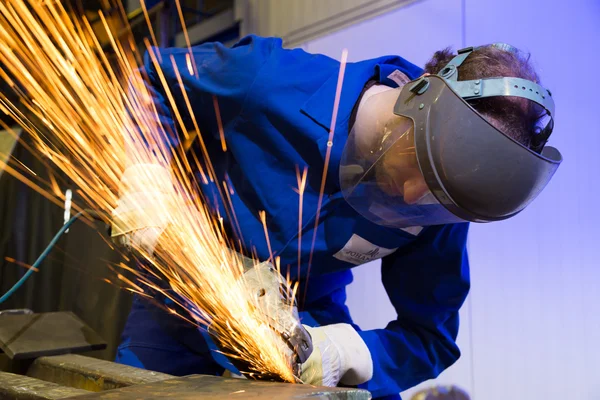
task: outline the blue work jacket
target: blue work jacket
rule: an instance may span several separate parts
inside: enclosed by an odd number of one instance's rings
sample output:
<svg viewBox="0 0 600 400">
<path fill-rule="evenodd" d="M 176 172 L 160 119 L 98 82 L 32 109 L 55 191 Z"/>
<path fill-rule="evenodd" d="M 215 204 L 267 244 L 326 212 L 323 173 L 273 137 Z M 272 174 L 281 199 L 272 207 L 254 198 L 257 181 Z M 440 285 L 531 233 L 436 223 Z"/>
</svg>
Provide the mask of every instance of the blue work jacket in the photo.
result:
<svg viewBox="0 0 600 400">
<path fill-rule="evenodd" d="M 346 143 L 352 111 L 366 83 L 372 79 L 393 87 L 398 86 L 390 76 L 397 69 L 413 80 L 423 73 L 421 69 L 397 56 L 387 56 L 346 65 L 339 107 L 310 273 L 307 280 L 308 266 L 340 63 L 324 55 L 310 54 L 300 49 L 283 49 L 281 39 L 249 36 L 230 48 L 214 42 L 193 47 L 192 54 L 197 70 L 190 74 L 186 57 L 188 49 L 160 49 L 161 69 L 187 126 L 193 126 L 182 91 L 186 91 L 220 183 L 226 181 L 233 191 L 231 197 L 237 222 L 230 219 L 213 183 L 202 184 L 201 188 L 214 211 L 218 208 L 230 235 L 241 239 L 248 254 L 255 252 L 262 261 L 271 257 L 259 213 L 265 211 L 272 252 L 281 259 L 282 270 L 301 280 L 300 310 L 303 323 L 314 326 L 338 323 L 352 323 L 370 350 L 374 366 L 373 379 L 359 386 L 372 392 L 374 397 L 394 394 L 434 377 L 457 360 L 460 353 L 455 341 L 458 329 L 458 311 L 469 291 L 469 272 L 466 245 L 468 223 L 428 227 L 418 233 L 378 226 L 361 217 L 344 199 L 340 191 L 339 166 L 343 148 Z M 362 331 L 352 321 L 345 303 L 345 288 L 352 280 L 352 267 L 382 257 L 382 283 L 398 315 L 382 329 Z M 179 145 L 183 135 L 173 133 L 178 130 L 156 68 L 146 55 L 145 65 L 153 95 L 163 124 L 170 127 L 172 145 Z M 299 201 L 297 171 L 308 170 L 302 213 L 301 262 L 298 268 Z M 227 150 L 222 149 L 215 100 L 218 106 Z M 201 158 L 199 147 L 189 149 Z M 173 62 L 181 75 L 180 85 Z"/>
</svg>

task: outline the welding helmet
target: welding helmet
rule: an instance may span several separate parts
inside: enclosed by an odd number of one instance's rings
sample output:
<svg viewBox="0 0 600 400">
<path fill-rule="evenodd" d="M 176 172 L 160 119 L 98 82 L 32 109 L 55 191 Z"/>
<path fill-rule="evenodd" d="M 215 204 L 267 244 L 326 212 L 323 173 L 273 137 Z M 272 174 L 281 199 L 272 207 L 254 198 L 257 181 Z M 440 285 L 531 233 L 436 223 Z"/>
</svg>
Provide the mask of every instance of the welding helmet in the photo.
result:
<svg viewBox="0 0 600 400">
<path fill-rule="evenodd" d="M 396 228 L 435 225 L 468 221 L 487 222 L 507 219 L 523 210 L 545 187 L 562 161 L 561 153 L 556 149 L 545 145 L 552 131 L 554 122 L 554 104 L 551 92 L 532 81 L 511 77 L 501 77 L 462 81 L 458 81 L 458 68 L 475 48 L 462 49 L 437 75 L 423 76 L 398 88 L 371 96 L 361 105 L 343 152 L 340 165 L 340 183 L 344 198 L 359 213 L 376 224 Z M 495 96 L 515 96 L 535 102 L 545 111 L 533 130 L 531 144 L 526 146 L 503 133 L 470 105 L 471 101 Z M 504 51 L 518 51 L 508 45 L 495 44 Z M 361 119 L 360 113 L 377 117 Z"/>
</svg>

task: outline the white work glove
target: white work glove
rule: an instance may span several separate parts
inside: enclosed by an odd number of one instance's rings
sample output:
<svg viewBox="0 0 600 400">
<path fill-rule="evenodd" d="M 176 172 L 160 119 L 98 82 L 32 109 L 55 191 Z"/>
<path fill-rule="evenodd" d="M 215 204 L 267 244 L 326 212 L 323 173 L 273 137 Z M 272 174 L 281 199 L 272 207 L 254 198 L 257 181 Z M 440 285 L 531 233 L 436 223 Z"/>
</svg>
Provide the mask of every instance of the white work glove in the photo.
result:
<svg viewBox="0 0 600 400">
<path fill-rule="evenodd" d="M 360 336 L 352 326 L 342 323 L 313 328 L 305 326 L 312 338 L 313 351 L 311 355 L 302 366 L 301 381 L 306 384 L 334 387 L 339 383 L 349 386 L 355 386 L 366 382 L 372 378 L 373 372 L 373 364 L 370 351 Z"/>
<path fill-rule="evenodd" d="M 159 238 L 169 222 L 169 205 L 174 191 L 169 171 L 164 167 L 157 164 L 138 164 L 126 169 L 121 179 L 120 196 L 112 216 L 112 228 L 111 233 L 112 239 L 116 244 L 138 250 L 142 250 L 152 255 Z"/>
<path fill-rule="evenodd" d="M 253 266 L 252 260 L 244 259 L 246 271 L 243 275 L 243 281 L 248 293 L 254 296 L 265 312 L 273 318 L 271 325 L 294 350 L 292 356 L 297 361 L 301 363 L 301 373 L 300 378 L 303 383 L 319 386 L 335 386 L 339 383 L 351 386 L 363 383 L 371 379 L 373 372 L 373 365 L 369 349 L 353 327 L 348 324 L 337 324 L 314 328 L 300 324 L 296 307 L 289 303 L 293 299 L 284 299 L 280 292 L 284 280 L 272 265 L 266 262 Z"/>
</svg>

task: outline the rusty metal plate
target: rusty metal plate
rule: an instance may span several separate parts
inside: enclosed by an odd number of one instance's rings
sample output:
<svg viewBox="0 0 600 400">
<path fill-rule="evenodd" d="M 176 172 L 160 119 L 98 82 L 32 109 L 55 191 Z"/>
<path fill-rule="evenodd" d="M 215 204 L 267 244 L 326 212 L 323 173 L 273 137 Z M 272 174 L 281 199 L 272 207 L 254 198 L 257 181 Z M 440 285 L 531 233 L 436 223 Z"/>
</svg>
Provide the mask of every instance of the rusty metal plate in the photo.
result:
<svg viewBox="0 0 600 400">
<path fill-rule="evenodd" d="M 144 384 L 175 378 L 174 376 L 89 357 L 75 354 L 36 358 L 27 371 L 28 376 L 61 385 L 95 392 L 120 388 L 133 385 Z"/>
<path fill-rule="evenodd" d="M 53 383 L 46 382 L 36 379 L 16 374 L 0 372 L 0 399 L 23 400 L 50 400 L 70 398 L 84 394 L 89 393 L 84 390 L 76 389 L 68 387 L 63 387 Z"/>
<path fill-rule="evenodd" d="M 344 400 L 367 400 L 372 398 L 368 391 L 357 389 L 318 387 L 307 385 L 281 383 L 227 378 L 204 375 L 190 375 L 190 376 L 142 385 L 138 385 L 77 397 L 77 400 L 105 399 L 126 400 L 175 399 L 189 400 L 202 399 L 221 399 L 226 398 L 237 399 L 319 399 Z"/>
<path fill-rule="evenodd" d="M 29 359 L 38 357 L 104 349 L 107 345 L 96 333 L 71 312 L 55 312 L 51 313 L 16 315 L 0 315 L 0 349 L 6 353 L 11 359 Z"/>
</svg>

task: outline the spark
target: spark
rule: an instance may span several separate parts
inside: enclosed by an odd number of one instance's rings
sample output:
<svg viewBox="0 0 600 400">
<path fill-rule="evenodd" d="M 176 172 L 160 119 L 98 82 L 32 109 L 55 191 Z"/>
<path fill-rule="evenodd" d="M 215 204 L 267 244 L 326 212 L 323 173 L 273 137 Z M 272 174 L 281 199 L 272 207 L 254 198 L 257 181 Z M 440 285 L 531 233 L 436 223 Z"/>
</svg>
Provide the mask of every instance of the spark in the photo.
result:
<svg viewBox="0 0 600 400">
<path fill-rule="evenodd" d="M 240 238 L 241 239 L 243 239 L 243 235 L 241 229 L 241 227 L 237 218 L 234 207 L 233 208 L 233 203 L 231 198 L 234 194 L 233 190 L 231 186 L 227 184 L 227 181 L 223 181 L 224 192 L 227 198 L 227 200 L 229 207 L 232 211 L 232 214 L 237 231 Z"/>
<path fill-rule="evenodd" d="M 23 163 L 19 160 L 13 157 L 13 161 L 14 160 L 18 163 L 25 169 L 26 169 L 28 173 L 34 176 L 36 176 L 38 175 Z"/>
<path fill-rule="evenodd" d="M 187 55 L 186 53 L 186 65 L 188 69 L 188 71 L 190 75 L 194 75 L 193 68 L 190 55 L 189 56 L 189 52 Z"/>
<path fill-rule="evenodd" d="M 17 260 L 11 257 L 7 257 L 9 256 L 5 257 L 5 260 L 10 263 L 13 263 L 21 267 L 23 267 L 27 269 L 31 269 L 36 272 L 39 272 L 39 269 L 32 266 L 23 262 Z"/>
<path fill-rule="evenodd" d="M 159 111 L 154 103 L 131 38 L 115 37 L 103 12 L 98 13 L 113 56 L 107 57 L 87 18 L 76 18 L 59 2 L 41 2 L 34 0 L 5 0 L 0 3 L 0 76 L 11 85 L 12 93 L 19 98 L 15 101 L 5 93 L 0 93 L 2 111 L 11 115 L 32 138 L 38 154 L 49 160 L 77 186 L 77 204 L 73 203 L 73 210 L 88 208 L 110 215 L 115 209 L 119 196 L 121 175 L 129 165 L 140 163 L 157 164 L 170 168 L 173 190 L 163 210 L 169 222 L 152 256 L 143 248 L 134 247 L 143 262 L 139 271 L 122 265 L 115 267 L 133 273 L 135 281 L 118 272 L 117 277 L 131 291 L 148 298 L 150 290 L 158 292 L 186 311 L 185 315 L 166 309 L 187 321 L 203 328 L 208 327 L 225 355 L 233 359 L 243 360 L 248 366 L 247 373 L 255 375 L 272 374 L 292 383 L 295 379 L 285 344 L 269 324 L 272 319 L 250 292 L 241 276 L 243 269 L 241 257 L 230 250 L 236 244 L 225 235 L 222 217 L 211 215 L 182 146 L 171 147 L 167 139 L 172 129 L 159 123 Z M 185 129 L 184 123 L 162 71 L 160 55 L 146 39 L 145 44 L 161 88 L 167 97 L 177 128 Z M 196 139 L 200 144 L 201 158 L 193 157 L 195 164 L 207 167 L 200 170 L 202 183 L 224 181 L 215 173 L 190 105 L 186 100 Z M 2 165 L 11 174 L 59 205 L 64 196 L 57 181 L 39 183 L 7 165 Z M 220 196 L 232 194 L 232 186 L 216 184 Z M 197 72 L 191 50 L 185 63 Z M 287 282 L 286 293 L 295 293 L 297 288 Z M 226 150 L 222 125 L 219 121 L 223 150 Z M 157 284 L 157 279 L 168 282 L 168 290 Z M 154 177 L 148 172 L 142 179 L 152 182 Z M 263 211 L 262 216 L 267 239 L 266 215 Z M 219 122 L 218 103 L 215 98 L 215 111 Z M 226 206 L 228 220 L 235 220 Z M 146 216 L 146 210 L 140 208 L 139 213 Z M 274 260 L 269 243 L 270 261 Z"/>
<path fill-rule="evenodd" d="M 339 72 L 331 121 L 326 153 L 318 201 L 311 247 L 307 269 L 307 278 L 310 274 L 313 254 L 315 245 L 320 214 L 324 192 L 329 164 L 331 152 L 333 146 L 333 142 L 337 117 L 341 94 L 348 52 L 345 48 L 342 53 Z M 305 292 L 303 302 L 305 301 L 308 290 L 308 278 L 306 279 Z"/>
<path fill-rule="evenodd" d="M 221 117 L 218 101 L 217 97 L 213 94 L 213 103 L 215 111 L 218 126 L 221 142 L 223 152 L 227 152 L 227 148 L 224 133 Z"/>
<path fill-rule="evenodd" d="M 186 61 L 191 59 L 191 64 L 193 67 L 194 76 L 198 77 L 198 72 L 196 64 L 192 54 L 191 44 L 185 21 L 182 10 L 181 5 L 179 0 L 175 1 L 178 13 L 178 14 L 184 35 L 186 42 L 186 46 L 187 44 L 189 58 L 186 58 Z M 189 75 L 192 75 L 191 71 Z"/>
<path fill-rule="evenodd" d="M 155 36 L 154 30 L 151 23 L 146 4 L 145 0 L 141 0 L 140 3 L 148 29 L 151 35 L 152 41 L 155 47 L 158 47 L 158 42 Z"/>
<path fill-rule="evenodd" d="M 269 260 L 272 264 L 273 262 L 273 253 L 271 247 L 266 220 L 266 213 L 264 210 L 260 210 L 262 211 L 259 211 L 259 215 L 263 228 L 267 244 L 270 257 Z"/>
<path fill-rule="evenodd" d="M 298 187 L 297 192 L 299 195 L 299 205 L 298 228 L 298 273 L 297 277 L 300 279 L 301 266 L 301 242 L 302 238 L 303 204 L 303 198 L 306 182 L 308 168 L 305 165 L 301 176 L 297 165 L 296 167 L 296 171 Z"/>
</svg>

